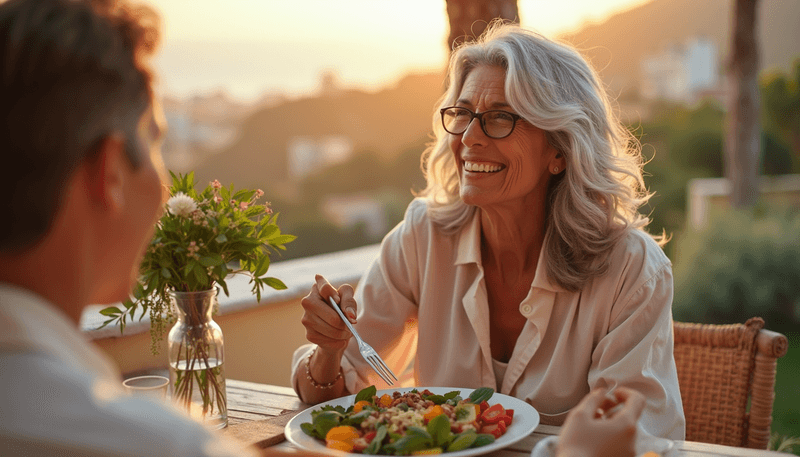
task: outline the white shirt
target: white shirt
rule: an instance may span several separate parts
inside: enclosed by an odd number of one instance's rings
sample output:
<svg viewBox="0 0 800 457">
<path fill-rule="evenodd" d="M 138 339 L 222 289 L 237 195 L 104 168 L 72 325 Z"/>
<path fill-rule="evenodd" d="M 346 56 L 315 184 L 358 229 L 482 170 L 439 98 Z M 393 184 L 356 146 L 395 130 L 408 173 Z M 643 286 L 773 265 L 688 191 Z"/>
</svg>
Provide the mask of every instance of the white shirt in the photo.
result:
<svg viewBox="0 0 800 457">
<path fill-rule="evenodd" d="M 428 218 L 425 200 L 417 199 L 410 204 L 403 221 L 384 238 L 378 258 L 359 283 L 356 298 L 359 307 L 356 328 L 360 335 L 379 352 L 395 373 L 403 373 L 406 367 L 412 366 L 410 384 L 422 387 L 465 387 L 494 386 L 500 392 L 526 400 L 539 411 L 543 423 L 560 425 L 571 408 L 594 387 L 628 386 L 643 393 L 648 400 L 640 424 L 649 434 L 674 439 L 684 439 L 685 423 L 673 354 L 672 307 L 673 286 L 670 261 L 649 235 L 635 229 L 612 251 L 609 272 L 590 280 L 580 292 L 567 292 L 549 281 L 545 268 L 547 254 L 542 250 L 529 293 L 519 306 L 519 312 L 528 319 L 517 341 L 500 386 L 496 383 L 490 348 L 489 307 L 481 259 L 479 213 L 456 235 L 443 235 Z M 354 393 L 371 384 L 387 388 L 361 357 L 353 339 L 341 360 L 347 389 Z M 314 345 L 305 345 L 294 351 L 293 378 L 295 384 Z"/>
<path fill-rule="evenodd" d="M 121 386 L 121 377 L 114 365 L 101 353 L 92 347 L 61 311 L 29 291 L 0 283 L 0 455 L 51 456 L 93 456 L 97 455 L 132 456 L 244 456 L 253 452 L 218 437 L 174 408 L 142 398 L 127 396 Z"/>
</svg>

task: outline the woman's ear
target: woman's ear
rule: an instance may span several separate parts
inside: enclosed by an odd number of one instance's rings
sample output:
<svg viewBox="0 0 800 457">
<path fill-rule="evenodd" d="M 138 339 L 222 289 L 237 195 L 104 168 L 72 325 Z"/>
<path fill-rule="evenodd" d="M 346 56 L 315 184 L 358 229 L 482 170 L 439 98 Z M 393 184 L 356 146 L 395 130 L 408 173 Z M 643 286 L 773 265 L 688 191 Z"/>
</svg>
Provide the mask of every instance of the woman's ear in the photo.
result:
<svg viewBox="0 0 800 457">
<path fill-rule="evenodd" d="M 549 164 L 549 169 L 552 175 L 556 175 L 560 173 L 565 169 L 566 165 L 566 160 L 561 152 L 557 152 Z"/>
<path fill-rule="evenodd" d="M 112 133 L 101 140 L 95 152 L 95 156 L 85 162 L 85 167 L 88 174 L 87 189 L 90 198 L 99 209 L 115 212 L 121 211 L 125 203 L 124 192 L 124 183 L 126 175 L 126 167 L 130 167 L 125 154 L 125 137 L 118 133 Z"/>
</svg>

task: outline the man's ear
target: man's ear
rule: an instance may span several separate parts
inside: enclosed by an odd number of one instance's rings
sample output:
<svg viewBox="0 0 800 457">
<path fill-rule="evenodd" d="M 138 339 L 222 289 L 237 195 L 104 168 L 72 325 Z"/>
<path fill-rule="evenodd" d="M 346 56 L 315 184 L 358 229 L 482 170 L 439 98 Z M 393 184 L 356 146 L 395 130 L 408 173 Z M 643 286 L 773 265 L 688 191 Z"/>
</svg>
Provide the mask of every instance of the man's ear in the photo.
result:
<svg viewBox="0 0 800 457">
<path fill-rule="evenodd" d="M 125 138 L 122 134 L 112 133 L 102 139 L 98 145 L 94 157 L 86 162 L 87 182 L 87 189 L 91 200 L 98 208 L 115 212 L 119 212 L 125 204 L 124 195 L 124 182 L 126 175 L 126 167 L 129 167 L 125 151 Z"/>
</svg>

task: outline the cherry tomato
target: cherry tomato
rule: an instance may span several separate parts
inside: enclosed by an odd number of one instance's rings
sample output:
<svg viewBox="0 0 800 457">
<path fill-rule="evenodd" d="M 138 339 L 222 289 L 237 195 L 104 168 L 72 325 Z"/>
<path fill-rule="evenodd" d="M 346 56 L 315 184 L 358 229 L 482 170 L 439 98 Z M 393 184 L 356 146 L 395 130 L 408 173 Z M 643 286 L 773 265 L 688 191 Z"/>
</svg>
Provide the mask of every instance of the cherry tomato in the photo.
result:
<svg viewBox="0 0 800 457">
<path fill-rule="evenodd" d="M 494 424 L 485 425 L 481 428 L 480 432 L 490 434 L 497 438 L 503 435 L 506 431 L 506 427 L 505 423 L 501 421 Z"/>
<path fill-rule="evenodd" d="M 504 422 L 508 421 L 510 424 L 510 419 L 506 413 L 502 405 L 496 404 L 485 410 L 481 415 L 481 421 L 485 423 L 492 424 L 500 422 Z"/>
</svg>

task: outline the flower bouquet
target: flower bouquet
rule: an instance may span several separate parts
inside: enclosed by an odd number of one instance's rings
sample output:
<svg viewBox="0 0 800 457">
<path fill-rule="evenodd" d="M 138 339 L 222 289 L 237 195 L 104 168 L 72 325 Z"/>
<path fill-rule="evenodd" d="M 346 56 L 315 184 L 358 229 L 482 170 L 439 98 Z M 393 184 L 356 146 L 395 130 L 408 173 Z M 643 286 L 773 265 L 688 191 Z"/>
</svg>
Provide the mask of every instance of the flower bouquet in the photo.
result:
<svg viewBox="0 0 800 457">
<path fill-rule="evenodd" d="M 155 354 L 166 327 L 177 319 L 168 336 L 172 398 L 211 424 L 223 427 L 227 424 L 223 343 L 221 329 L 212 319 L 218 288 L 229 295 L 226 277 L 242 272 L 250 276 L 253 292 L 259 301 L 265 285 L 279 290 L 287 287 L 279 279 L 265 276 L 269 268 L 271 251 L 285 250 L 284 245 L 294 240 L 295 236 L 281 233 L 277 223 L 278 214 L 273 212 L 269 203 L 259 205 L 256 201 L 264 195 L 261 190 L 235 190 L 223 186 L 215 179 L 202 192 L 195 191 L 194 174 L 178 175 L 171 173 L 172 179 L 166 210 L 158 222 L 155 234 L 146 252 L 140 268 L 140 280 L 131 300 L 123 303 L 123 308 L 112 306 L 99 311 L 107 318 L 102 327 L 115 322 L 124 332 L 126 321 L 140 311 L 139 320 L 148 312 L 151 320 L 152 349 Z"/>
</svg>

